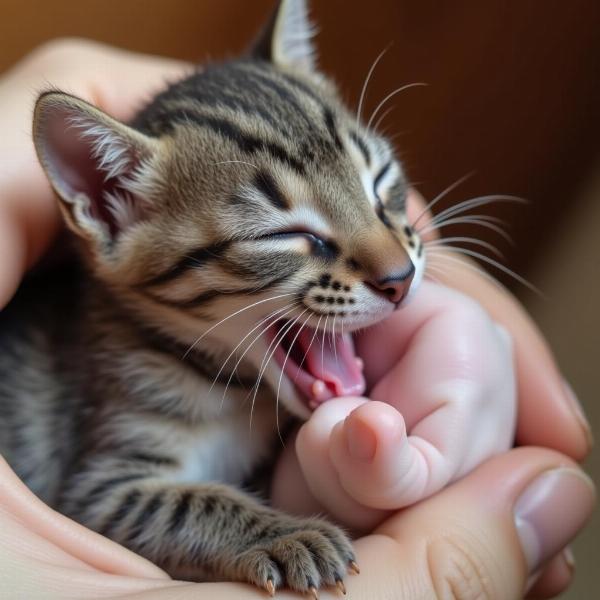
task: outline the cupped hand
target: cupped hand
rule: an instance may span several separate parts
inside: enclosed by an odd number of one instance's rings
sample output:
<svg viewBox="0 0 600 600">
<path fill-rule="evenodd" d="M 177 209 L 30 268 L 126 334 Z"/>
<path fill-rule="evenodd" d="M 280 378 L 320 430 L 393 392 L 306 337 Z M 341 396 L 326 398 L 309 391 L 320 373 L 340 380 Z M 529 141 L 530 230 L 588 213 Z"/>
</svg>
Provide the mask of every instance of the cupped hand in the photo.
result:
<svg viewBox="0 0 600 600">
<path fill-rule="evenodd" d="M 592 483 L 568 457 L 549 450 L 522 447 L 490 460 L 438 494 L 389 518 L 374 532 L 356 541 L 355 550 L 362 574 L 346 578 L 348 598 L 373 600 L 460 599 L 519 600 L 527 589 L 537 598 L 549 597 L 562 591 L 572 579 L 572 564 L 568 551 L 563 550 L 590 516 L 595 499 Z M 177 599 L 245 600 L 266 598 L 263 591 L 241 584 L 216 583 L 194 584 L 173 581 L 143 559 L 52 511 L 28 491 L 3 462 L 0 466 L 0 518 L 3 534 L 0 538 L 0 582 L 7 598 L 81 599 L 107 598 L 157 600 Z M 337 591 L 321 591 L 321 600 L 339 598 Z M 286 590 L 276 593 L 280 600 L 299 598 Z"/>
<path fill-rule="evenodd" d="M 49 183 L 36 157 L 31 137 L 33 107 L 38 94 L 51 88 L 57 88 L 74 94 L 98 106 L 119 119 L 127 120 L 148 100 L 168 82 L 178 79 L 191 69 L 191 65 L 168 59 L 138 55 L 85 40 L 61 39 L 49 42 L 35 50 L 0 78 L 0 307 L 4 305 L 14 293 L 25 271 L 33 265 L 47 249 L 58 231 L 61 221 L 56 200 Z"/>
</svg>

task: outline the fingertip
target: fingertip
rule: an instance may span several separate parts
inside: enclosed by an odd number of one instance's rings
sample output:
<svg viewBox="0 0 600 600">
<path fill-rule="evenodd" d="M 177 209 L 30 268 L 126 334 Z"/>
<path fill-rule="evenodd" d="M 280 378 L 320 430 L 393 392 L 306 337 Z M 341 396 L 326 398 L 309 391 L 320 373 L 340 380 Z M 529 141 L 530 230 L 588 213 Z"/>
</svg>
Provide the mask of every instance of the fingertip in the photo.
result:
<svg viewBox="0 0 600 600">
<path fill-rule="evenodd" d="M 352 469 L 356 462 L 369 462 L 373 460 L 376 454 L 386 453 L 386 450 L 405 439 L 406 430 L 402 415 L 393 407 L 386 403 L 375 401 L 369 401 L 354 408 L 343 421 L 339 421 L 332 430 L 331 439 L 333 449 L 332 460 L 339 468 Z"/>
<path fill-rule="evenodd" d="M 529 587 L 526 593 L 525 598 L 533 600 L 541 600 L 556 597 L 568 588 L 574 578 L 575 570 L 575 564 L 571 549 L 568 547 L 550 561 L 540 573 L 536 574 L 530 578 Z"/>
<path fill-rule="evenodd" d="M 354 418 L 348 417 L 343 424 L 342 428 L 348 453 L 351 458 L 356 460 L 371 461 L 374 457 L 377 450 L 377 437 L 373 428 L 366 422 L 358 418 Z"/>
<path fill-rule="evenodd" d="M 405 437 L 406 432 L 404 420 L 399 412 L 389 404 L 377 401 L 371 401 L 356 408 L 345 418 L 343 425 L 343 433 L 349 454 L 353 458 L 363 460 L 372 460 L 378 450 L 385 451 L 389 446 L 402 441 Z"/>
</svg>

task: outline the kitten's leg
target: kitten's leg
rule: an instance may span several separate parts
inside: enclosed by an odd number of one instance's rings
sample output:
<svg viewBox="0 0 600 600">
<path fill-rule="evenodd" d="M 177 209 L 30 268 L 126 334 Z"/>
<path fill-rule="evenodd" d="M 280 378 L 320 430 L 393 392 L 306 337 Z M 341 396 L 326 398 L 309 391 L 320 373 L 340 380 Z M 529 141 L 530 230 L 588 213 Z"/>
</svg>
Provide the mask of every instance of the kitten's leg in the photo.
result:
<svg viewBox="0 0 600 600">
<path fill-rule="evenodd" d="M 271 592 L 285 583 L 297 591 L 314 591 L 324 585 L 339 585 L 354 557 L 351 543 L 338 528 L 321 519 L 293 517 L 265 506 L 235 488 L 219 484 L 186 485 L 170 483 L 147 469 L 115 469 L 110 470 L 104 468 L 77 474 L 61 508 L 67 514 L 89 527 L 109 537 L 159 565 L 173 576 L 194 579 L 224 579 L 250 582 Z M 95 467 L 105 461 L 94 460 Z"/>
</svg>

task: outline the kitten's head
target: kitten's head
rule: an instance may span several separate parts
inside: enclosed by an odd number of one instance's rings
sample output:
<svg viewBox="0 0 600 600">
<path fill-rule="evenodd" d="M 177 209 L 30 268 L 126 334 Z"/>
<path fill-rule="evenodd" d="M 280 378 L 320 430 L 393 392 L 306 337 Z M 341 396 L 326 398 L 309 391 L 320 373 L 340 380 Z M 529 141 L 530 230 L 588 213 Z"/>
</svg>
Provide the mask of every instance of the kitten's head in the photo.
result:
<svg viewBox="0 0 600 600">
<path fill-rule="evenodd" d="M 62 212 L 70 228 L 86 242 L 82 246 L 97 277 L 106 282 L 148 322 L 187 344 L 202 336 L 202 345 L 227 353 L 239 344 L 235 357 L 247 349 L 246 357 L 257 369 L 274 349 L 274 359 L 266 362 L 264 378 L 277 388 L 281 373 L 281 398 L 294 413 L 305 416 L 309 408 L 335 395 L 361 394 L 365 384 L 348 333 L 373 324 L 390 315 L 416 287 L 424 268 L 423 246 L 407 221 L 405 210 L 406 186 L 402 169 L 387 140 L 365 127 L 341 103 L 331 83 L 315 70 L 311 32 L 303 0 L 283 0 L 248 58 L 205 68 L 161 93 L 127 126 L 78 98 L 55 91 L 41 95 L 35 109 L 34 140 L 41 163 L 61 201 Z"/>
</svg>

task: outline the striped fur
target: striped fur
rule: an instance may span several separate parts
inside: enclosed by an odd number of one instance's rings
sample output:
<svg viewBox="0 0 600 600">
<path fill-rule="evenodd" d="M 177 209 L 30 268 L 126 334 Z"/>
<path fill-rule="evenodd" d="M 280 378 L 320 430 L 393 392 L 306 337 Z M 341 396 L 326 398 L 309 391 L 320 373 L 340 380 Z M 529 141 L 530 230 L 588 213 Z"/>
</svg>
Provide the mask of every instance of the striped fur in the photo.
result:
<svg viewBox="0 0 600 600">
<path fill-rule="evenodd" d="M 0 450 L 36 494 L 72 517 L 153 560 L 174 575 L 196 579 L 221 578 L 249 581 L 268 589 L 285 584 L 304 591 L 341 580 L 353 553 L 346 536 L 323 520 L 294 518 L 271 509 L 240 489 L 276 458 L 277 427 L 309 413 L 292 382 L 283 377 L 278 407 L 273 396 L 282 372 L 268 360 L 257 395 L 252 392 L 269 346 L 260 326 L 273 314 L 317 328 L 326 316 L 336 331 L 351 331 L 385 318 L 395 307 L 373 283 L 414 276 L 415 286 L 423 269 L 422 245 L 405 220 L 405 176 L 387 140 L 361 126 L 340 101 L 332 84 L 310 66 L 314 64 L 304 1 L 285 0 L 250 57 L 203 68 L 159 94 L 128 124 L 120 123 L 79 99 L 56 91 L 40 96 L 33 123 L 37 153 L 59 198 L 65 220 L 80 245 L 72 267 L 31 278 L 0 318 Z"/>
</svg>

